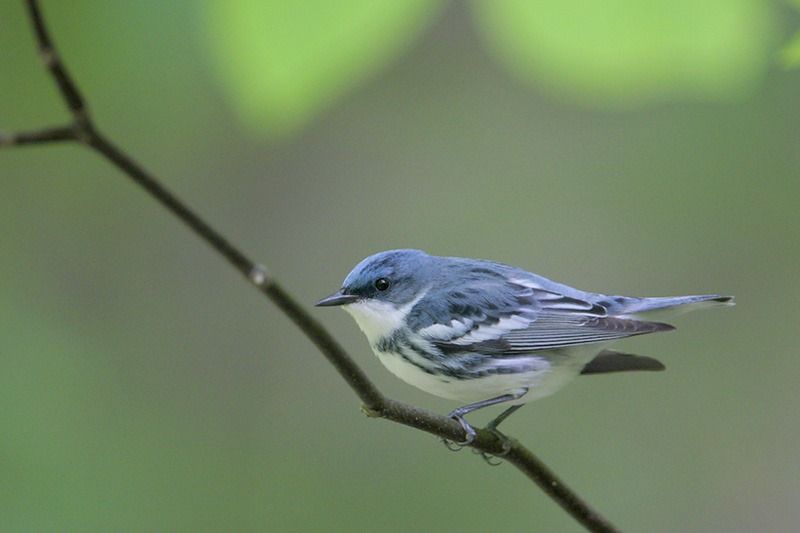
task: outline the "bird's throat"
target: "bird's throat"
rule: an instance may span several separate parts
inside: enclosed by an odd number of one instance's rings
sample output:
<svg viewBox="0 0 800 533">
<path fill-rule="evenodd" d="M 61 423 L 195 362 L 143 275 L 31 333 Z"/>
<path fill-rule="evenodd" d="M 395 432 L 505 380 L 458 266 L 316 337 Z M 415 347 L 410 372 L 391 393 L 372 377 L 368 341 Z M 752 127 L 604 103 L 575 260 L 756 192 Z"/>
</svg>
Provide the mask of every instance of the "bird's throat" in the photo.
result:
<svg viewBox="0 0 800 533">
<path fill-rule="evenodd" d="M 403 326 L 410 309 L 405 306 L 397 308 L 394 304 L 372 300 L 364 300 L 343 307 L 354 319 L 369 341 L 374 346 L 379 341 Z"/>
<path fill-rule="evenodd" d="M 376 345 L 379 341 L 406 325 L 406 319 L 413 308 L 424 296 L 427 291 L 424 291 L 412 300 L 400 306 L 394 303 L 371 299 L 362 300 L 342 307 L 350 314 L 364 333 L 372 346 Z"/>
</svg>

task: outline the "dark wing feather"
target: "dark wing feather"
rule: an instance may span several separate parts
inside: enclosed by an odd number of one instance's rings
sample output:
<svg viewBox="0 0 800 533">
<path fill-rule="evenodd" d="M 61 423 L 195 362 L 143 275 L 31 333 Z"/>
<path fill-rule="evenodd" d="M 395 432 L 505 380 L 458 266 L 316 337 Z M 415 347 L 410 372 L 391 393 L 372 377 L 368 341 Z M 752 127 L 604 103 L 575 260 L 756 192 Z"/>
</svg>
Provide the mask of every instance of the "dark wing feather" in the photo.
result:
<svg viewBox="0 0 800 533">
<path fill-rule="evenodd" d="M 567 316 L 561 314 L 541 313 L 527 328 L 511 330 L 501 337 L 509 344 L 509 350 L 513 352 L 523 352 L 610 341 L 637 335 L 672 330 L 673 326 L 667 324 L 607 316 L 601 317 L 571 314 Z"/>
</svg>

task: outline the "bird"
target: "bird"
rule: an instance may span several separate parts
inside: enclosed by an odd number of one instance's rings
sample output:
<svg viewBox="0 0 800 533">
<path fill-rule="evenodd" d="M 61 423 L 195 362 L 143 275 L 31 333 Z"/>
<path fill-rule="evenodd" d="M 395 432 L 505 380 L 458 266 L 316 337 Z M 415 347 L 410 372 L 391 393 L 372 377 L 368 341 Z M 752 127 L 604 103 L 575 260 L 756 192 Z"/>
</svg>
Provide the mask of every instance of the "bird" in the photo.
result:
<svg viewBox="0 0 800 533">
<path fill-rule="evenodd" d="M 464 416 L 481 408 L 503 404 L 508 407 L 486 426 L 510 449 L 509 441 L 496 427 L 524 404 L 551 395 L 578 376 L 627 371 L 657 371 L 666 368 L 658 359 L 607 349 L 609 344 L 628 337 L 673 330 L 674 326 L 660 320 L 687 311 L 710 307 L 734 305 L 734 297 L 715 294 L 669 297 L 627 297 L 583 291 L 513 266 L 487 260 L 436 256 L 414 248 L 382 251 L 364 259 L 346 276 L 339 290 L 315 304 L 321 307 L 339 306 L 351 315 L 365 335 L 376 356 L 388 370 L 402 380 L 432 395 L 465 403 L 447 415 L 459 423 L 466 437 L 457 446 L 471 445 L 477 433 Z"/>
</svg>

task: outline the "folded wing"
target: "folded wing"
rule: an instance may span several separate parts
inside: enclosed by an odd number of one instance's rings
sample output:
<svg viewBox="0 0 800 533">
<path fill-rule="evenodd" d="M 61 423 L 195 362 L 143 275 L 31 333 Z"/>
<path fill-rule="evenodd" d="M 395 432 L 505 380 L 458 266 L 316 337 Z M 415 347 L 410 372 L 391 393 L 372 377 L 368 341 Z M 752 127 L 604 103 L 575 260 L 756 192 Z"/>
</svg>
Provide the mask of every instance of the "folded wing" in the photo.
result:
<svg viewBox="0 0 800 533">
<path fill-rule="evenodd" d="M 675 329 L 672 325 L 609 315 L 606 308 L 598 303 L 586 301 L 573 295 L 561 294 L 550 287 L 545 289 L 528 280 L 506 279 L 495 287 L 483 287 L 470 298 L 469 287 L 460 287 L 449 295 L 440 291 L 431 297 L 450 303 L 442 313 L 417 329 L 418 333 L 445 354 L 457 352 L 472 352 L 498 356 L 517 356 L 529 353 L 595 343 L 602 343 L 633 336 Z"/>
</svg>

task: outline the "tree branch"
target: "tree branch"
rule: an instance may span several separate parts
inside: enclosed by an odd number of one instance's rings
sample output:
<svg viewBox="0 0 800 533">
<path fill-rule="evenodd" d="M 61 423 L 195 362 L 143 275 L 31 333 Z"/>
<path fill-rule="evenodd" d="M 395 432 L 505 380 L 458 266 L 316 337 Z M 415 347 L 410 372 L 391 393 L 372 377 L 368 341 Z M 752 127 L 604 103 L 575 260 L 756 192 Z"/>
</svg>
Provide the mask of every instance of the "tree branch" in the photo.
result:
<svg viewBox="0 0 800 533">
<path fill-rule="evenodd" d="M 250 259 L 167 189 L 150 173 L 100 132 L 91 118 L 81 93 L 65 67 L 50 37 L 37 0 L 25 0 L 36 37 L 41 58 L 56 84 L 73 120 L 70 124 L 33 131 L 0 135 L 0 147 L 75 141 L 83 144 L 100 154 L 140 186 L 222 256 L 276 305 L 320 351 L 362 401 L 364 413 L 372 417 L 379 417 L 455 441 L 463 440 L 464 432 L 460 425 L 450 418 L 385 397 L 328 331 L 301 306 L 263 267 Z M 575 519 L 591 531 L 604 532 L 618 531 L 614 526 L 593 509 L 565 484 L 529 450 L 513 439 L 512 446 L 505 459 L 526 475 Z M 499 455 L 503 453 L 503 444 L 494 433 L 477 428 L 477 436 L 471 447 L 485 453 Z"/>
</svg>

